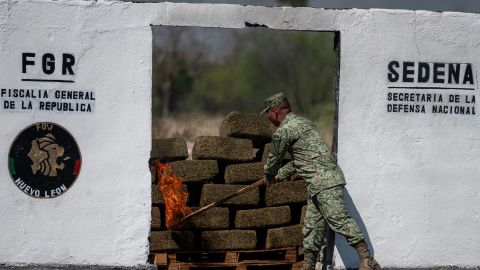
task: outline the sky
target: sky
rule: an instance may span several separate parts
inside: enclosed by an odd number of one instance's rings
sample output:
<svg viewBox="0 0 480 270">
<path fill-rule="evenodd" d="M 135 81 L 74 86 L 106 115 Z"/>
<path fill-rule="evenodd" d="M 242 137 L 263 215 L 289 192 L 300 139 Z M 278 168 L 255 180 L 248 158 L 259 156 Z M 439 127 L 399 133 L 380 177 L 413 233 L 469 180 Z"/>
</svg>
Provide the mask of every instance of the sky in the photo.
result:
<svg viewBox="0 0 480 270">
<path fill-rule="evenodd" d="M 463 12 L 480 13 L 480 0 L 310 0 L 308 2 L 309 6 L 319 8 L 361 8 L 365 9 L 372 8 L 398 9 L 419 10 L 442 11 L 456 11 Z M 167 2 L 207 3 L 223 3 L 247 5 L 274 6 L 279 6 L 278 1 L 272 0 L 171 0 Z M 164 1 L 152 0 L 129 0 L 136 2 L 162 2 Z"/>
</svg>

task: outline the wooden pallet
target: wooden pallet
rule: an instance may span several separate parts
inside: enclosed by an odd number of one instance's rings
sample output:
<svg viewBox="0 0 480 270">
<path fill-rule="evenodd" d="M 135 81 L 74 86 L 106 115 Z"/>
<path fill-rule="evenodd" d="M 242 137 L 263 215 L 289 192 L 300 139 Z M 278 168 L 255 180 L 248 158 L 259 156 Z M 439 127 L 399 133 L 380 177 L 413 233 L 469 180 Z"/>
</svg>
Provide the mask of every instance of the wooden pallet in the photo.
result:
<svg viewBox="0 0 480 270">
<path fill-rule="evenodd" d="M 270 267 L 272 269 L 301 269 L 301 267 L 295 267 L 299 259 L 299 248 L 295 247 L 289 248 L 258 250 L 227 251 L 191 252 L 180 252 L 174 253 L 164 252 L 151 254 L 153 264 L 166 267 L 170 270 L 180 270 L 208 268 L 244 270 L 248 268 L 261 268 L 266 269 Z"/>
<path fill-rule="evenodd" d="M 172 270 L 203 270 L 207 269 L 222 270 L 302 270 L 302 262 L 290 263 L 264 263 L 260 264 L 250 263 L 207 263 L 193 264 L 183 263 L 169 266 L 163 269 Z"/>
</svg>

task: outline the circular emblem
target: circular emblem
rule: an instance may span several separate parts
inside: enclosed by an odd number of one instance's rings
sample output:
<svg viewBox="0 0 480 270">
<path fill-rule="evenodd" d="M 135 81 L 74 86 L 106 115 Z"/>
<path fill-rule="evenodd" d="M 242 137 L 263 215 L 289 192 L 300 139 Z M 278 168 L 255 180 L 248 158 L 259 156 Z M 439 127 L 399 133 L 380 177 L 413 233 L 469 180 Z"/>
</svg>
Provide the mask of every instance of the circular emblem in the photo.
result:
<svg viewBox="0 0 480 270">
<path fill-rule="evenodd" d="M 81 168 L 81 155 L 77 143 L 71 134 L 65 129 L 57 124 L 49 122 L 38 122 L 27 127 L 18 134 L 11 146 L 9 153 L 9 171 L 15 185 L 27 195 L 37 198 L 54 198 L 66 192 L 72 185 L 78 176 Z"/>
</svg>

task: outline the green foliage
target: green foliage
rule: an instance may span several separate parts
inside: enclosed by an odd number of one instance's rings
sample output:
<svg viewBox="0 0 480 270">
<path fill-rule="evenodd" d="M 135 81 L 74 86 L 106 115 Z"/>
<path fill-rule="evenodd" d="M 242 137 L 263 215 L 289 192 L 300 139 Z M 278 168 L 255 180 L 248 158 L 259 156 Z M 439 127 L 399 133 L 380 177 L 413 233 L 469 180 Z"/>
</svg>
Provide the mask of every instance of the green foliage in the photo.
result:
<svg viewBox="0 0 480 270">
<path fill-rule="evenodd" d="M 156 38 L 153 45 L 152 92 L 152 113 L 155 115 L 169 116 L 171 111 L 181 111 L 187 109 L 184 101 L 192 91 L 194 79 L 200 74 L 199 69 L 206 67 L 203 52 L 198 47 L 197 41 L 194 36 L 195 31 L 189 31 L 195 28 L 175 27 L 167 28 L 153 28 Z M 157 41 L 160 36 L 161 42 Z"/>
<path fill-rule="evenodd" d="M 208 42 L 193 31 L 170 31 L 170 35 L 177 38 L 175 45 L 165 49 L 160 46 L 154 46 L 153 77 L 153 113 L 158 115 L 161 111 L 165 117 L 168 113 L 179 114 L 187 112 L 202 112 L 212 114 L 225 114 L 233 110 L 256 113 L 262 110 L 265 97 L 281 91 L 285 92 L 292 104 L 293 110 L 314 120 L 321 126 L 328 128 L 333 127 L 333 82 L 335 71 L 335 55 L 333 49 L 333 33 L 317 32 L 283 31 L 258 28 L 231 30 L 219 42 L 225 41 L 225 51 L 214 53 L 208 52 Z M 186 44 L 181 44 L 182 35 L 190 35 Z M 163 36 L 164 40 L 170 36 Z"/>
<path fill-rule="evenodd" d="M 249 63 L 250 59 L 243 57 L 239 57 L 234 63 L 217 66 L 202 76 L 197 79 L 194 85 L 192 94 L 187 101 L 190 108 L 211 113 L 218 113 L 216 112 L 226 113 L 233 110 L 246 111 L 255 111 L 259 109 L 258 102 L 255 102 L 258 97 L 256 91 L 258 82 L 260 79 L 261 74 L 257 73 L 255 69 L 248 68 L 253 64 Z"/>
<path fill-rule="evenodd" d="M 255 112 L 262 110 L 264 98 L 274 93 L 282 91 L 286 93 L 296 111 L 309 115 L 313 107 L 319 104 L 332 104 L 333 98 L 333 81 L 335 69 L 335 56 L 333 52 L 333 34 L 329 33 L 277 31 L 261 29 L 255 30 L 241 34 L 238 47 L 239 51 L 235 52 L 235 56 L 225 63 L 217 66 L 196 79 L 193 86 L 193 91 L 188 102 L 191 108 L 203 111 L 224 113 L 235 110 Z"/>
</svg>

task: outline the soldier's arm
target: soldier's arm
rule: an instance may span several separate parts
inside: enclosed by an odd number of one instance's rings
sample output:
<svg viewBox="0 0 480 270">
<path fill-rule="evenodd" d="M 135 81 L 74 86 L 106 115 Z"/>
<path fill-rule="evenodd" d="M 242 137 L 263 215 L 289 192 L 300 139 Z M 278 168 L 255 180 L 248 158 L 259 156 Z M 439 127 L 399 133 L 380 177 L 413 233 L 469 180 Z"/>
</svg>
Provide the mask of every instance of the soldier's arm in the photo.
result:
<svg viewBox="0 0 480 270">
<path fill-rule="evenodd" d="M 291 176 L 296 173 L 296 171 L 294 167 L 293 161 L 291 161 L 289 162 L 279 169 L 278 174 L 279 178 L 281 181 L 285 181 Z"/>
<path fill-rule="evenodd" d="M 284 132 L 278 131 L 273 135 L 269 155 L 267 161 L 264 167 L 264 172 L 266 179 L 270 181 L 274 181 L 275 177 L 279 171 L 281 167 L 283 158 L 287 150 L 289 145 L 289 141 L 287 136 Z"/>
</svg>

